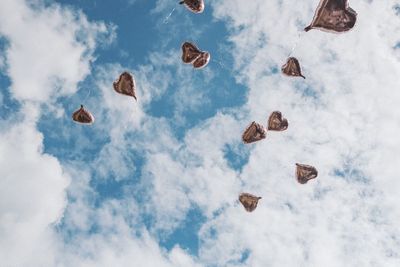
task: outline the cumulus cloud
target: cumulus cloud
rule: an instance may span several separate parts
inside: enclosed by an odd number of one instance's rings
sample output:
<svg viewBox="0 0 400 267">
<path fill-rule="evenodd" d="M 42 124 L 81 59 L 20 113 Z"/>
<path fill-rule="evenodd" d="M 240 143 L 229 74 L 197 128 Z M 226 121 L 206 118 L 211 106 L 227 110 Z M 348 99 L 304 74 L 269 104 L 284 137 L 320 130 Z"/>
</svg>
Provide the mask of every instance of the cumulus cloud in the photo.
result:
<svg viewBox="0 0 400 267">
<path fill-rule="evenodd" d="M 242 174 L 245 188 L 251 189 L 264 197 L 256 213 L 251 216 L 238 214 L 236 209 L 229 209 L 216 220 L 203 227 L 201 255 L 210 265 L 218 258 L 217 265 L 280 266 L 336 266 L 340 265 L 359 266 L 396 266 L 399 261 L 399 232 L 396 225 L 399 207 L 393 202 L 397 195 L 387 187 L 397 188 L 396 173 L 397 159 L 388 155 L 395 155 L 399 145 L 396 136 L 399 130 L 395 104 L 400 96 L 394 89 L 400 68 L 394 47 L 398 40 L 386 34 L 396 32 L 399 19 L 394 10 L 395 1 L 390 3 L 351 1 L 351 6 L 360 13 L 355 29 L 348 33 L 339 35 L 313 31 L 303 35 L 294 53 L 301 61 L 307 80 L 290 79 L 272 71 L 282 65 L 296 40 L 297 32 L 312 18 L 315 1 L 294 4 L 289 1 L 254 1 L 250 4 L 237 1 L 223 1 L 213 4 L 215 17 L 228 20 L 232 31 L 231 41 L 235 44 L 236 67 L 243 73 L 238 79 L 250 88 L 247 106 L 249 119 L 266 120 L 267 115 L 274 109 L 281 110 L 289 120 L 289 130 L 284 133 L 270 133 L 264 141 L 256 145 Z M 320 174 L 316 181 L 303 186 L 296 184 L 293 173 L 295 162 L 312 164 L 318 167 Z M 244 251 L 249 254 L 243 262 L 237 261 Z M 387 14 L 383 19 L 381 14 Z"/>
<path fill-rule="evenodd" d="M 1 132 L 1 173 L 2 193 L 6 201 L 0 203 L 0 247 L 6 264 L 25 264 L 38 254 L 32 264 L 70 266 L 105 266 L 116 265 L 157 266 L 397 266 L 400 259 L 400 234 L 396 223 L 400 215 L 396 155 L 400 148 L 398 137 L 400 116 L 395 112 L 400 96 L 395 89 L 400 70 L 398 49 L 399 18 L 396 14 L 395 2 L 351 1 L 351 6 L 359 13 L 357 25 L 351 32 L 337 35 L 314 30 L 302 35 L 293 54 L 300 60 L 306 80 L 283 77 L 279 72 L 303 27 L 311 21 L 316 1 L 223 1 L 207 3 L 215 18 L 228 24 L 232 51 L 236 81 L 248 88 L 246 104 L 240 107 L 218 110 L 207 118 L 191 123 L 184 112 L 202 110 L 211 100 L 206 96 L 211 90 L 220 90 L 208 85 L 218 77 L 211 64 L 199 74 L 192 72 L 179 62 L 179 50 L 150 53 L 148 64 L 131 69 L 138 83 L 138 101 L 114 93 L 110 84 L 127 67 L 116 64 L 97 67 L 95 76 L 97 92 L 87 102 L 96 115 L 96 123 L 89 131 L 92 135 L 80 138 L 73 147 L 80 152 L 90 148 L 82 144 L 91 139 L 102 139 L 97 149 L 84 164 L 76 158 L 62 164 L 54 157 L 43 152 L 43 137 L 35 127 L 41 112 L 37 105 L 25 105 L 16 123 Z M 11 42 L 6 51 L 7 72 L 12 81 L 11 91 L 19 101 L 47 102 L 53 94 L 68 95 L 76 92 L 76 86 L 89 72 L 98 38 L 110 30 L 104 24 L 89 22 L 82 13 L 56 5 L 27 5 L 21 1 L 6 1 L 0 13 L 0 32 Z M 158 241 L 181 226 L 192 208 L 197 208 L 206 220 L 199 232 L 199 254 L 195 257 L 177 245 L 169 251 L 161 248 Z M 266 139 L 251 145 L 242 145 L 240 138 L 243 130 L 253 120 L 266 124 L 269 113 L 279 109 L 290 122 L 286 132 L 268 132 Z M 118 197 L 99 200 L 99 193 L 91 183 L 112 177 L 118 182 L 130 183 Z M 294 178 L 295 162 L 315 165 L 319 171 L 319 177 L 305 185 L 298 184 Z M 242 191 L 262 196 L 258 208 L 251 214 L 244 211 L 236 199 Z M 172 113 L 153 114 L 152 105 L 167 96 L 171 101 Z M 159 1 L 153 12 L 163 12 L 169 8 Z M 30 25 L 37 27 L 39 38 L 30 29 Z M 24 19 L 10 17 L 18 11 Z M 66 205 L 65 192 L 69 181 L 68 201 Z M 176 127 L 185 127 L 184 131 L 177 134 Z M 42 64 L 49 66 L 39 74 Z M 52 227 L 62 217 L 62 224 Z M 241 162 L 237 168 L 232 162 Z"/>
<path fill-rule="evenodd" d="M 89 22 L 86 17 L 80 12 L 57 5 L 48 5 L 41 1 L 33 1 L 28 5 L 24 0 L 10 1 L 6 0 L 1 2 L 0 21 L 0 34 L 9 41 L 9 46 L 5 52 L 8 64 L 7 73 L 12 82 L 12 92 L 14 97 L 20 100 L 45 101 L 51 100 L 51 97 L 67 95 L 76 92 L 78 82 L 82 81 L 90 71 L 90 62 L 95 59 L 93 55 L 97 39 L 107 34 L 109 30 L 105 24 Z"/>
<path fill-rule="evenodd" d="M 70 179 L 64 173 L 60 164 L 57 159 L 43 152 L 43 136 L 36 130 L 35 123 L 28 118 L 17 124 L 10 127 L 2 127 L 0 147 L 1 154 L 0 161 L 0 191 L 2 198 L 0 206 L 0 233 L 2 237 L 0 243 L 0 248 L 1 265 L 51 265 L 53 259 L 54 245 L 55 240 L 50 225 L 57 222 L 61 217 L 66 202 L 65 191 Z M 25 112 L 35 112 L 34 107 L 25 108 Z M 34 255 L 45 255 L 49 257 L 37 257 Z"/>
<path fill-rule="evenodd" d="M 135 110 L 130 106 L 112 104 L 117 96 L 107 96 L 104 101 L 117 118 L 129 110 L 137 114 L 136 123 L 122 123 L 133 127 L 123 128 L 118 121 L 113 127 L 120 137 L 136 131 L 135 139 L 128 139 L 135 145 L 125 145 L 126 150 L 140 150 L 146 159 L 141 178 L 140 191 L 145 201 L 143 216 L 153 216 L 150 233 L 170 232 L 179 227 L 193 206 L 199 207 L 207 219 L 199 233 L 200 242 L 199 263 L 212 266 L 334 266 L 347 264 L 351 266 L 395 265 L 398 260 L 398 231 L 394 224 L 399 210 L 396 204 L 397 198 L 388 186 L 395 184 L 395 164 L 392 170 L 385 163 L 391 160 L 377 155 L 381 153 L 394 154 L 398 143 L 392 138 L 379 139 L 376 124 L 385 134 L 396 133 L 397 117 L 391 113 L 397 96 L 392 91 L 399 68 L 393 48 L 397 42 L 383 30 L 392 27 L 398 19 L 389 6 L 377 3 L 360 3 L 353 7 L 361 14 L 369 14 L 360 17 L 355 29 L 343 35 L 335 35 L 314 31 L 303 35 L 293 54 L 300 59 L 307 81 L 291 79 L 275 72 L 285 61 L 301 29 L 312 17 L 315 3 L 310 2 L 293 5 L 287 1 L 241 3 L 240 1 L 213 3 L 216 18 L 228 21 L 231 31 L 230 40 L 234 46 L 235 69 L 239 74 L 236 80 L 248 87 L 248 101 L 245 106 L 232 111 L 223 111 L 195 126 L 186 132 L 182 141 L 175 138 L 170 126 L 176 123 L 165 118 L 155 118 L 146 114 L 146 105 L 163 95 L 172 82 L 167 69 L 160 73 L 147 66 L 137 73 L 143 89 L 143 111 Z M 267 139 L 244 148 L 249 158 L 241 170 L 232 169 L 225 151 L 227 145 L 240 148 L 240 133 L 253 119 L 265 124 L 268 116 L 273 110 L 280 110 L 289 120 L 289 130 L 281 133 L 268 133 Z M 320 171 L 319 177 L 305 186 L 297 184 L 294 176 L 295 162 L 315 165 Z M 263 196 L 258 209 L 250 215 L 239 206 L 236 199 L 241 190 Z M 376 21 L 375 32 L 371 36 L 371 27 L 365 18 L 375 16 L 377 10 L 391 14 L 388 19 Z M 191 95 L 173 93 L 174 97 L 181 97 L 179 112 L 190 106 Z M 360 47 L 361 42 L 371 44 L 355 53 L 352 47 Z M 109 93 L 108 80 L 102 90 L 105 95 Z M 188 82 L 183 88 L 193 90 L 194 84 Z M 164 77 L 161 83 L 147 77 Z M 382 169 L 378 166 L 385 166 L 386 177 L 381 178 Z M 264 16 L 263 10 L 270 10 L 272 16 Z M 122 139 L 116 139 L 108 145 L 117 145 Z M 385 70 L 389 65 L 394 72 L 388 74 Z M 394 103 L 390 108 L 380 102 Z M 146 140 L 145 136 L 152 136 L 151 140 Z"/>
<path fill-rule="evenodd" d="M 108 266 L 112 265 L 159 266 L 198 266 L 187 252 L 176 246 L 169 251 L 160 247 L 157 241 L 144 225 L 142 215 L 142 207 L 128 194 L 121 199 L 109 199 L 96 206 L 96 192 L 90 185 L 90 174 L 84 171 L 84 167 L 74 163 L 66 164 L 67 173 L 72 177 L 71 185 L 68 190 L 69 196 L 69 202 L 65 212 L 64 224 L 61 231 L 63 240 L 58 240 L 63 249 L 57 251 L 57 262 L 62 266 Z"/>
<path fill-rule="evenodd" d="M 57 158 L 44 152 L 43 136 L 37 129 L 37 122 L 41 116 L 40 104 L 51 100 L 56 93 L 60 96 L 70 94 L 77 90 L 77 84 L 90 72 L 90 62 L 94 60 L 93 53 L 99 36 L 110 30 L 104 23 L 90 23 L 82 13 L 54 4 L 50 5 L 41 1 L 2 1 L 0 5 L 0 34 L 7 43 L 2 54 L 6 63 L 2 66 L 11 81 L 10 91 L 13 97 L 21 103 L 20 110 L 16 110 L 1 122 L 1 141 L 0 178 L 2 200 L 0 206 L 0 231 L 1 235 L 0 250 L 1 265 L 12 266 L 50 266 L 54 265 L 57 250 L 60 244 L 52 226 L 61 220 L 66 203 L 66 189 L 70 181 Z"/>
</svg>

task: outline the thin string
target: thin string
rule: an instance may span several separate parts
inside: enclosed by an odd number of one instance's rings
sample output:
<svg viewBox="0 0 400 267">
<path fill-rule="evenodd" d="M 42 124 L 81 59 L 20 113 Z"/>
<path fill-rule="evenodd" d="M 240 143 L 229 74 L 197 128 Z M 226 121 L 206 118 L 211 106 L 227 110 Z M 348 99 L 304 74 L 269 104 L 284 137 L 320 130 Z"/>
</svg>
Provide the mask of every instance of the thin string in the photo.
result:
<svg viewBox="0 0 400 267">
<path fill-rule="evenodd" d="M 177 8 L 174 7 L 167 17 L 164 19 L 163 24 L 167 24 L 169 19 L 175 10 Z"/>
<path fill-rule="evenodd" d="M 66 103 L 66 107 L 64 109 L 65 114 L 66 118 L 66 120 L 62 119 L 62 125 L 64 128 L 66 121 L 70 121 L 72 119 L 71 116 L 74 111 L 75 111 L 72 103 L 71 102 L 67 102 L 69 103 Z"/>
<path fill-rule="evenodd" d="M 215 59 L 211 58 L 211 61 L 213 61 L 218 64 L 220 68 L 225 70 L 229 72 L 233 71 L 232 70 L 231 68 L 226 67 L 224 63 L 222 62 L 224 61 L 222 56 L 221 55 L 225 53 L 223 52 L 221 47 L 218 47 L 217 54 L 219 54 L 215 57 L 218 59 Z"/>
<path fill-rule="evenodd" d="M 88 93 L 82 102 L 83 103 L 87 101 L 85 100 L 87 100 L 91 93 L 91 89 L 89 87 L 89 92 Z"/>
<path fill-rule="evenodd" d="M 211 60 L 213 61 L 219 65 L 219 68 L 220 66 L 222 70 L 223 69 L 227 71 L 232 71 L 226 67 L 221 61 L 217 60 L 213 59 L 215 60 Z"/>
<path fill-rule="evenodd" d="M 289 58 L 293 53 L 298 45 L 303 35 L 304 31 L 303 30 L 299 30 L 301 31 L 298 31 L 297 37 L 293 46 L 289 54 L 288 55 Z"/>
</svg>

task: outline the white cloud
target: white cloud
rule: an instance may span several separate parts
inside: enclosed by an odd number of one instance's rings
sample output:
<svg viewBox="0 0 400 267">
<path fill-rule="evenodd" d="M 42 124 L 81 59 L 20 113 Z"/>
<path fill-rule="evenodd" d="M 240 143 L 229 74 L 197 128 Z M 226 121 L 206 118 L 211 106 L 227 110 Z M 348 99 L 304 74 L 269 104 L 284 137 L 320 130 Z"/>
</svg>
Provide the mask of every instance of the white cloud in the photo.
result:
<svg viewBox="0 0 400 267">
<path fill-rule="evenodd" d="M 58 160 L 50 155 L 43 153 L 42 136 L 36 129 L 34 122 L 28 118 L 14 125 L 9 125 L 1 130 L 0 155 L 0 192 L 2 200 L 0 204 L 0 251 L 1 264 L 6 266 L 23 265 L 51 265 L 53 258 L 54 245 L 55 239 L 49 224 L 57 222 L 61 216 L 66 202 L 65 191 L 69 181 L 68 176 L 64 174 Z M 29 113 L 36 112 L 34 107 L 27 107 L 24 111 Z M 48 257 L 37 257 L 37 255 L 48 255 Z"/>
<path fill-rule="evenodd" d="M 147 230 L 143 224 L 142 211 L 143 207 L 138 204 L 129 194 L 122 199 L 110 199 L 105 201 L 98 207 L 94 206 L 96 192 L 90 187 L 88 174 L 81 171 L 83 167 L 73 164 L 66 167 L 73 180 L 69 189 L 69 203 L 65 215 L 64 233 L 67 241 L 63 246 L 63 250 L 58 251 L 57 261 L 62 266 L 108 266 L 112 265 L 121 266 L 129 265 L 140 266 L 197 266 L 189 255 L 177 246 L 168 252 L 160 248 L 156 240 Z"/>
<path fill-rule="evenodd" d="M 279 69 L 296 40 L 297 32 L 311 20 L 316 1 L 296 2 L 284 0 L 242 2 L 238 0 L 211 2 L 216 18 L 228 22 L 235 61 L 234 70 L 238 72 L 237 81 L 248 87 L 248 103 L 234 110 L 221 112 L 188 130 L 181 141 L 175 136 L 172 127 L 186 124 L 181 113 L 201 108 L 206 94 L 199 90 L 186 66 L 181 66 L 176 51 L 163 55 L 156 53 L 150 55 L 150 64 L 131 71 L 137 79 L 139 101 L 116 94 L 110 85 L 123 68 L 119 65 L 98 67 L 96 78 L 102 97 L 88 100 L 96 115 L 95 130 L 111 138 L 89 167 L 76 162 L 68 163 L 62 168 L 55 158 L 43 153 L 41 136 L 34 125 L 39 115 L 37 108 L 22 111 L 22 119 L 8 130 L 2 131 L 1 155 L 18 154 L 1 160 L 2 170 L 15 175 L 13 180 L 1 179 L 2 188 L 16 189 L 4 191 L 6 202 L 0 204 L 1 247 L 7 264 L 24 264 L 37 255 L 49 256 L 34 258 L 36 264 L 70 266 L 195 266 L 195 262 L 207 266 L 397 266 L 400 259 L 400 233 L 396 224 L 400 216 L 397 167 L 398 163 L 400 119 L 396 111 L 400 96 L 395 90 L 400 71 L 398 52 L 392 49 L 398 41 L 399 19 L 392 8 L 395 2 L 350 1 L 350 5 L 360 14 L 355 29 L 348 33 L 337 35 L 314 31 L 303 35 L 294 53 L 300 60 L 306 80 L 286 78 L 272 69 Z M 20 100 L 47 101 L 52 94 L 69 94 L 76 91 L 76 84 L 88 74 L 97 34 L 106 31 L 105 25 L 90 23 L 82 14 L 57 6 L 40 6 L 34 11 L 19 1 L 9 1 L 0 12 L 4 15 L 20 12 L 26 20 L 0 16 L 0 30 L 11 42 L 7 52 L 8 72 L 13 82 L 12 92 Z M 253 120 L 265 123 L 272 110 L 280 110 L 289 121 L 289 130 L 278 133 L 268 132 L 266 140 L 244 147 L 250 159 L 241 172 L 230 168 L 224 151 L 227 144 L 240 148 L 241 131 Z M 106 178 L 111 174 L 127 179 L 135 167 L 129 159 L 131 151 L 139 152 L 145 161 L 140 182 L 135 189 L 124 191 L 123 198 L 106 200 L 97 207 L 94 202 L 97 193 L 90 186 L 90 171 L 95 169 Z M 178 246 L 168 252 L 159 247 L 157 240 L 159 231 L 167 234 L 180 226 L 193 206 L 200 208 L 208 220 L 199 231 L 199 257 L 192 257 Z M 146 113 L 149 103 L 162 97 L 171 92 L 176 110 L 171 118 L 155 118 Z M 315 165 L 319 171 L 319 177 L 305 185 L 297 184 L 294 177 L 295 162 Z M 247 214 L 236 200 L 241 190 L 263 196 L 255 212 Z M 48 226 L 59 220 L 65 205 L 64 194 L 69 176 L 72 180 L 68 191 L 70 200 L 64 213 L 66 233 L 73 232 L 65 241 Z M 43 39 L 15 29 L 30 29 L 28 25 L 37 26 Z M 42 63 L 51 67 L 44 74 L 29 74 L 29 69 L 39 69 Z M 144 228 L 143 216 L 150 214 L 155 221 L 148 230 Z M 131 194 L 140 192 L 144 197 L 145 205 L 137 203 Z M 87 33 L 87 39 L 75 38 L 80 25 Z M 39 44 L 32 51 L 24 38 Z M 182 76 L 174 90 L 169 91 L 174 79 Z M 16 222 L 17 217 L 30 223 L 30 228 Z M 159 2 L 154 13 L 168 8 Z M 28 202 L 21 197 L 21 190 L 33 200 Z M 62 83 L 51 87 L 55 76 Z M 30 92 L 25 90 L 25 84 L 32 84 Z M 42 40 L 58 40 L 48 44 Z M 199 80 L 208 74 L 205 69 Z M 49 56 L 47 50 L 56 52 Z M 23 62 L 33 62 L 29 67 Z"/>
<path fill-rule="evenodd" d="M 55 4 L 48 5 L 41 1 L 6 1 L 0 2 L 0 35 L 8 41 L 3 54 L 7 64 L 3 66 L 12 83 L 9 89 L 15 99 L 22 103 L 19 111 L 15 110 L 6 120 L 1 121 L 0 144 L 0 185 L 1 200 L 0 207 L 0 265 L 11 266 L 54 266 L 57 250 L 61 246 L 52 226 L 58 223 L 62 216 L 66 203 L 66 190 L 70 178 L 64 173 L 63 168 L 57 159 L 43 151 L 43 136 L 36 128 L 41 112 L 39 103 L 53 102 L 55 98 L 75 92 L 77 84 L 89 73 L 91 62 L 98 37 L 110 30 L 102 23 L 90 23 L 83 14 Z"/>
<path fill-rule="evenodd" d="M 93 52 L 96 46 L 97 38 L 109 31 L 105 24 L 89 22 L 82 13 L 56 5 L 45 5 L 42 0 L 32 1 L 29 6 L 24 0 L 6 0 L 1 2 L 0 15 L 0 34 L 9 40 L 9 46 L 5 51 L 8 66 L 7 72 L 12 82 L 12 92 L 14 97 L 20 100 L 29 100 L 45 102 L 50 100 L 54 97 L 59 97 L 76 92 L 78 83 L 90 73 L 90 62 L 94 60 Z"/>
<path fill-rule="evenodd" d="M 294 54 L 300 58 L 307 81 L 286 78 L 280 74 L 270 74 L 272 68 L 280 68 L 295 41 L 298 20 L 306 23 L 312 16 L 314 3 L 308 2 L 308 13 L 284 0 L 283 4 L 258 2 L 242 7 L 240 2 L 214 4 L 216 17 L 230 21 L 233 30 L 231 39 L 235 46 L 236 70 L 243 74 L 236 78 L 250 88 L 248 104 L 233 114 L 220 113 L 188 131 L 183 142 L 178 143 L 169 129 L 169 121 L 152 118 L 139 112 L 138 116 L 146 126 L 141 128 L 143 136 L 152 136 L 151 141 L 139 139 L 130 148 L 145 151 L 146 162 L 142 188 L 147 196 L 146 213 L 152 213 L 156 221 L 153 230 L 171 231 L 180 225 L 193 205 L 199 206 L 209 220 L 200 231 L 200 262 L 210 265 L 284 266 L 297 264 L 311 266 L 348 264 L 354 265 L 393 264 L 397 259 L 397 231 L 394 224 L 398 209 L 395 195 L 376 185 L 382 181 L 376 173 L 383 171 L 376 167 L 371 170 L 371 164 L 382 165 L 384 161 L 375 157 L 377 151 L 392 153 L 396 149 L 377 142 L 376 126 L 380 120 L 388 120 L 385 125 L 392 125 L 395 117 L 385 110 L 380 118 L 375 112 L 382 107 L 376 101 L 384 89 L 377 91 L 374 87 L 393 88 L 396 76 L 385 73 L 387 63 L 396 74 L 399 69 L 397 62 L 386 56 L 383 63 L 381 53 L 394 56 L 393 43 L 387 43 L 378 30 L 372 39 L 360 18 L 354 31 L 340 36 L 315 31 L 303 36 Z M 249 162 L 240 173 L 229 168 L 223 151 L 226 144 L 238 146 L 241 132 L 251 120 L 267 123 L 267 116 L 274 110 L 281 110 L 289 120 L 289 130 L 282 133 L 269 133 L 266 140 L 246 147 L 250 152 Z M 304 186 L 296 184 L 294 172 L 296 162 L 316 165 L 320 172 L 319 178 Z M 236 201 L 239 191 L 248 191 L 263 196 L 258 209 L 250 216 Z M 162 86 L 154 86 L 154 79 L 141 80 L 145 103 L 163 94 L 171 79 L 165 72 Z M 372 45 L 356 55 L 351 48 L 360 44 L 360 39 Z M 385 186 L 393 185 L 395 181 L 395 167 L 385 179 Z M 109 108 L 115 106 L 116 118 L 126 108 L 110 103 Z M 160 77 L 150 66 L 144 77 Z M 272 17 L 263 17 L 262 10 L 272 10 Z M 354 7 L 362 14 L 367 12 L 367 6 Z M 244 252 L 250 254 L 245 264 L 240 261 Z M 182 101 L 182 111 L 191 103 Z M 383 21 L 381 28 L 393 23 Z M 119 127 L 119 136 L 126 131 Z M 392 126 L 385 131 L 396 132 Z M 187 91 L 194 89 L 188 82 Z M 376 55 L 371 52 L 384 50 Z M 355 257 L 351 252 L 364 257 Z M 183 100 L 191 99 L 187 94 Z M 374 247 L 374 253 L 368 253 Z M 343 178 L 336 174 L 343 173 Z"/>
<path fill-rule="evenodd" d="M 201 258 L 210 264 L 233 265 L 238 258 L 238 251 L 249 250 L 248 266 L 397 266 L 400 260 L 399 233 L 396 222 L 400 211 L 397 194 L 388 187 L 397 188 L 399 184 L 395 174 L 398 163 L 396 157 L 400 143 L 396 137 L 399 130 L 399 116 L 394 112 L 400 95 L 394 90 L 400 67 L 393 48 L 398 41 L 395 34 L 399 20 L 392 8 L 393 3 L 351 1 L 350 5 L 360 14 L 354 31 L 340 35 L 314 31 L 304 34 L 294 54 L 299 58 L 307 79 L 290 79 L 279 74 L 267 75 L 272 68 L 280 69 L 295 40 L 296 30 L 309 22 L 316 5 L 315 1 L 294 4 L 289 1 L 254 1 L 250 4 L 237 1 L 223 1 L 213 4 L 216 17 L 229 20 L 233 35 L 231 39 L 235 46 L 236 67 L 243 75 L 237 79 L 249 86 L 248 119 L 265 121 L 270 112 L 276 109 L 281 111 L 290 120 L 288 132 L 267 134 L 267 139 L 255 145 L 247 165 L 243 171 L 244 188 L 263 196 L 259 208 L 251 215 L 230 208 L 216 220 L 208 223 L 202 230 Z M 314 165 L 319 169 L 319 177 L 305 185 L 298 185 L 294 178 L 294 162 L 301 162 Z M 340 177 L 334 170 L 340 171 L 344 177 Z"/>
</svg>

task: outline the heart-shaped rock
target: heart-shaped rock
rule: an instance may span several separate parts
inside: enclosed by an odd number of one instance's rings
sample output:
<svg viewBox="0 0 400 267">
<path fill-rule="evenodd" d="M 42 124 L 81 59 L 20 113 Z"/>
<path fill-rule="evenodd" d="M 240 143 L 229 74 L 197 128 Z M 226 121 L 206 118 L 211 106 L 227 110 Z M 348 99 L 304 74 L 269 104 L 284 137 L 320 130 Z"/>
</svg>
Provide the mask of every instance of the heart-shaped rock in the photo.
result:
<svg viewBox="0 0 400 267">
<path fill-rule="evenodd" d="M 81 105 L 80 109 L 77 110 L 73 113 L 72 118 L 74 121 L 79 123 L 86 124 L 90 124 L 94 122 L 94 117 L 88 110 L 84 109 L 83 105 Z"/>
<path fill-rule="evenodd" d="M 184 4 L 188 9 L 194 13 L 202 13 L 204 10 L 205 5 L 203 0 L 184 0 L 179 3 L 180 4 Z"/>
<path fill-rule="evenodd" d="M 283 65 L 281 69 L 284 74 L 288 76 L 292 76 L 296 77 L 297 76 L 301 77 L 305 79 L 305 75 L 304 77 L 301 72 L 301 68 L 299 62 L 296 58 L 292 57 L 289 57 L 287 60 L 286 64 Z"/>
<path fill-rule="evenodd" d="M 318 176 L 318 172 L 316 168 L 312 166 L 303 164 L 300 164 L 296 163 L 296 177 L 298 181 L 300 184 L 304 184 L 308 182 L 308 181 L 317 177 Z"/>
<path fill-rule="evenodd" d="M 243 193 L 239 195 L 239 200 L 245 209 L 246 211 L 251 212 L 255 210 L 257 206 L 258 202 L 262 197 L 258 197 L 248 193 Z"/>
<path fill-rule="evenodd" d="M 345 32 L 353 28 L 356 22 L 357 14 L 353 9 L 349 7 L 348 0 L 321 0 L 315 12 L 314 17 L 310 25 L 303 30 L 308 31 L 314 29 L 319 29 L 324 31 L 340 33 L 341 32 Z"/>
<path fill-rule="evenodd" d="M 127 72 L 123 72 L 119 77 L 113 84 L 113 87 L 116 92 L 125 95 L 131 96 L 135 98 L 135 100 L 137 100 L 136 93 L 136 85 L 135 80 L 131 74 Z"/>
<path fill-rule="evenodd" d="M 281 112 L 277 111 L 273 111 L 275 112 L 272 112 L 268 120 L 268 130 L 277 131 L 283 131 L 287 129 L 288 127 L 288 122 L 286 118 L 283 118 Z"/>
<path fill-rule="evenodd" d="M 202 52 L 193 44 L 189 42 L 186 42 L 182 44 L 182 61 L 185 63 L 193 63 L 197 58 L 201 56 Z"/>
<path fill-rule="evenodd" d="M 266 138 L 266 132 L 263 126 L 253 121 L 246 129 L 243 134 L 242 137 L 243 142 L 246 144 L 252 143 Z"/>
<path fill-rule="evenodd" d="M 210 54 L 207 52 L 201 52 L 200 56 L 193 62 L 193 67 L 197 69 L 203 68 L 209 63 L 210 59 Z"/>
</svg>

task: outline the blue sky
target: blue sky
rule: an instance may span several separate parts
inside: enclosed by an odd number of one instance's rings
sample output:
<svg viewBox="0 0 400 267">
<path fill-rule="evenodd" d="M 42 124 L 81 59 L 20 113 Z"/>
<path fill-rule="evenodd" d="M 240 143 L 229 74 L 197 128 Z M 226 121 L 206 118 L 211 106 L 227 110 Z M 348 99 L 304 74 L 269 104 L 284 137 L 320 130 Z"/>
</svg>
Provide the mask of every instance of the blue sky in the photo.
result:
<svg viewBox="0 0 400 267">
<path fill-rule="evenodd" d="M 149 1 L 138 1 L 128 6 L 125 1 L 114 2 L 94 1 L 60 1 L 58 2 L 81 10 L 87 15 L 89 20 L 101 20 L 114 25 L 117 37 L 112 44 L 99 48 L 94 55 L 97 59 L 90 65 L 94 72 L 79 84 L 79 91 L 71 98 L 62 100 L 61 104 L 72 111 L 80 104 L 79 99 L 96 98 L 96 69 L 108 64 L 120 64 L 128 69 L 135 69 L 142 65 L 150 64 L 148 58 L 151 53 L 174 50 L 174 56 L 180 58 L 180 46 L 186 40 L 194 42 L 206 51 L 217 51 L 212 54 L 213 59 L 208 67 L 213 73 L 213 79 L 204 82 L 200 71 L 190 70 L 190 66 L 186 66 L 193 80 L 192 84 L 198 83 L 203 93 L 200 107 L 192 110 L 177 111 L 174 95 L 182 85 L 179 82 L 180 77 L 174 75 L 174 67 L 166 69 L 173 77 L 165 91 L 159 98 L 147 104 L 144 109 L 149 116 L 166 119 L 171 126 L 173 133 L 179 141 L 190 128 L 213 116 L 221 109 L 227 109 L 242 105 L 245 101 L 246 95 L 245 88 L 235 82 L 234 73 L 230 67 L 233 58 L 229 53 L 230 44 L 226 27 L 223 22 L 214 19 L 209 8 L 201 15 L 192 14 L 184 7 L 175 3 L 169 4 L 170 10 L 154 11 L 157 3 Z M 54 118 L 51 113 L 40 120 L 38 126 L 44 137 L 44 151 L 57 157 L 61 162 L 78 159 L 91 162 L 105 145 L 110 141 L 107 135 L 98 134 L 95 129 L 86 128 L 71 122 L 69 117 Z M 95 192 L 93 203 L 95 207 L 110 199 L 123 199 L 129 190 L 135 188 L 146 176 L 142 169 L 146 159 L 141 155 L 142 151 L 132 149 L 124 160 L 130 165 L 134 166 L 125 177 L 117 177 L 113 174 L 98 178 L 94 172 L 89 184 Z M 177 244 L 193 255 L 198 256 L 198 232 L 205 219 L 200 209 L 193 205 L 183 221 L 171 231 L 157 234 L 161 246 L 169 250 Z M 227 146 L 226 158 L 236 169 L 241 167 L 241 157 Z M 150 211 L 142 214 L 143 224 L 151 230 L 155 219 Z M 79 135 L 86 135 L 87 147 L 80 148 L 71 144 L 74 138 L 80 138 Z M 61 226 L 57 230 L 62 234 L 72 234 Z M 143 200 L 139 191 L 134 197 L 140 204 Z M 174 123 L 176 116 L 180 116 L 184 123 Z M 176 9 L 168 20 L 166 19 L 172 8 Z M 67 127 L 68 131 L 63 135 L 57 134 Z M 131 142 L 135 142 L 135 136 L 126 138 Z M 173 64 L 182 64 L 175 59 Z"/>
<path fill-rule="evenodd" d="M 0 6 L 0 266 L 256 266 L 400 266 L 400 256 L 398 155 L 400 144 L 398 138 L 400 115 L 397 111 L 400 95 L 396 90 L 400 73 L 400 55 L 395 47 L 400 41 L 400 26 L 396 1 L 351 1 L 350 6 L 359 13 L 355 28 L 343 34 L 334 34 L 313 30 L 298 37 L 301 30 L 310 23 L 318 1 L 262 0 L 247 1 L 237 0 L 207 1 L 203 14 L 193 14 L 176 1 L 121 0 L 103 1 L 3 0 Z M 278 109 L 289 122 L 289 129 L 283 132 L 268 132 L 266 139 L 250 145 L 241 142 L 242 131 L 253 121 L 266 125 L 269 114 Z M 200 49 L 211 52 L 211 62 L 203 69 L 197 70 L 181 62 L 181 44 L 186 41 L 195 42 Z M 131 72 L 136 79 L 138 100 L 115 93 L 111 85 L 123 70 Z M 292 55 L 299 59 L 306 80 L 283 76 L 279 71 L 296 42 Z M 298 184 L 295 177 L 295 163 L 314 165 L 318 170 L 318 177 L 304 185 Z M 256 211 L 247 213 L 237 200 L 242 191 L 262 196 Z M 93 125 L 78 125 L 70 117 L 82 103 L 96 117 Z"/>
</svg>

